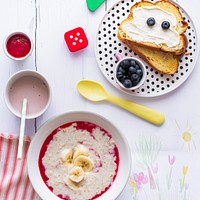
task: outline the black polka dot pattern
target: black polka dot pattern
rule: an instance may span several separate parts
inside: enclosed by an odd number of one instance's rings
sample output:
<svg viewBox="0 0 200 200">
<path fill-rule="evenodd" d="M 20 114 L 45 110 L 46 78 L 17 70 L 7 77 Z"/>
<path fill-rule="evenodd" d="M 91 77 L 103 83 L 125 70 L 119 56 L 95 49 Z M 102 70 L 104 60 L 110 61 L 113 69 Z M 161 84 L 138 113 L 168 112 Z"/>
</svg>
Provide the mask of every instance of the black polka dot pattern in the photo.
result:
<svg viewBox="0 0 200 200">
<path fill-rule="evenodd" d="M 114 56 L 117 53 L 121 53 L 122 57 L 129 56 L 134 56 L 139 58 L 138 55 L 131 50 L 117 38 L 117 33 L 120 22 L 128 16 L 130 7 L 135 3 L 135 0 L 127 0 L 125 1 L 121 1 L 113 6 L 106 14 L 102 20 L 99 27 L 97 35 L 96 51 L 96 55 L 97 61 L 102 72 L 109 82 L 119 89 L 121 89 L 116 82 L 114 76 L 114 72 L 115 66 L 117 62 Z M 186 52 L 183 56 L 179 61 L 179 67 L 177 73 L 173 75 L 167 75 L 161 74 L 146 64 L 147 74 L 147 78 L 144 84 L 139 88 L 135 90 L 131 91 L 123 91 L 134 96 L 150 97 L 162 95 L 167 93 L 175 89 L 183 83 L 188 77 L 194 68 L 197 57 L 197 38 L 195 28 L 193 23 L 191 19 L 185 11 L 178 5 L 180 11 L 185 19 L 189 26 L 185 33 L 188 41 L 188 46 Z"/>
</svg>

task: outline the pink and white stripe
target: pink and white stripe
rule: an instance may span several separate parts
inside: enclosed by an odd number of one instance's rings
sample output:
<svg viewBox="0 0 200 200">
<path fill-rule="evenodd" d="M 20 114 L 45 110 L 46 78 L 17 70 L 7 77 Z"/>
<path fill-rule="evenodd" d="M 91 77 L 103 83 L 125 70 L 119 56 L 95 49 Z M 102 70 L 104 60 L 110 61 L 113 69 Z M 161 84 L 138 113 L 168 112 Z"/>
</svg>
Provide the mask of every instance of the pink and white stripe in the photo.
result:
<svg viewBox="0 0 200 200">
<path fill-rule="evenodd" d="M 21 160 L 17 160 L 17 153 L 18 141 L 19 141 L 17 136 L 9 135 L 0 133 L 0 200 L 37 200 L 41 199 L 39 197 L 34 190 L 29 180 L 27 172 L 26 161 L 27 153 L 28 149 L 31 139 L 30 137 L 25 137 L 23 151 L 23 156 Z"/>
</svg>

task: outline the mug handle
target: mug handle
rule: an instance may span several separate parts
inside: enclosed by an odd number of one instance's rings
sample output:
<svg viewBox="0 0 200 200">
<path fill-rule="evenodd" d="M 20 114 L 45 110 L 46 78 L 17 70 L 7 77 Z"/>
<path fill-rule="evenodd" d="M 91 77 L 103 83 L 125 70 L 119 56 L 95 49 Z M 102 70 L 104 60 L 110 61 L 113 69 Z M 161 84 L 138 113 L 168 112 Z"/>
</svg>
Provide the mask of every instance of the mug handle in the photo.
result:
<svg viewBox="0 0 200 200">
<path fill-rule="evenodd" d="M 123 58 L 121 55 L 122 54 L 117 53 L 114 55 L 118 62 L 119 61 Z"/>
</svg>

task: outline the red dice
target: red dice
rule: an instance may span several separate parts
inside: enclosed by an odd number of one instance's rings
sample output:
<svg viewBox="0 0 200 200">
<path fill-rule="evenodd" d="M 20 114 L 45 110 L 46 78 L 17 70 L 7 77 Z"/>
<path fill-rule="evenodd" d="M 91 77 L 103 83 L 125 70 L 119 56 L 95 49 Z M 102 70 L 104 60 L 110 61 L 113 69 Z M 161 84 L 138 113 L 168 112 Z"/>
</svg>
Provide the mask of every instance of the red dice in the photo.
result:
<svg viewBox="0 0 200 200">
<path fill-rule="evenodd" d="M 88 46 L 88 40 L 84 31 L 81 27 L 78 27 L 69 31 L 64 34 L 64 38 L 68 47 L 71 52 L 74 52 L 84 48 Z"/>
</svg>

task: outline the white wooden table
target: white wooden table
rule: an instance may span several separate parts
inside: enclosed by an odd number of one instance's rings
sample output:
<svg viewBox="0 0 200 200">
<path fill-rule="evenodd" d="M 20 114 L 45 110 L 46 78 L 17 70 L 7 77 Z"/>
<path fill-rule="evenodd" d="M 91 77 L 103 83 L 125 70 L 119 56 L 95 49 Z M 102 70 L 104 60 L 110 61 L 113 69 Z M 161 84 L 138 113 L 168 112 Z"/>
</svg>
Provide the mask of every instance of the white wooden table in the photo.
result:
<svg viewBox="0 0 200 200">
<path fill-rule="evenodd" d="M 165 174 L 168 173 L 169 166 L 167 155 L 176 155 L 176 165 L 173 172 L 174 180 L 177 179 L 177 183 L 171 183 L 175 185 L 173 192 L 165 189 L 151 191 L 147 185 L 143 186 L 143 190 L 131 192 L 131 187 L 129 183 L 119 198 L 119 200 L 143 199 L 159 199 L 158 192 L 162 197 L 166 193 L 171 200 L 184 199 L 183 194 L 179 189 L 179 180 L 182 176 L 182 167 L 188 166 L 188 173 L 185 181 L 189 184 L 189 189 L 186 190 L 186 199 L 190 199 L 194 200 L 198 199 L 197 190 L 197 186 L 199 182 L 200 174 L 198 168 L 200 168 L 200 158 L 198 154 L 200 149 L 200 94 L 199 90 L 200 80 L 200 65 L 198 60 L 192 73 L 186 81 L 182 85 L 172 92 L 158 97 L 150 98 L 135 97 L 121 92 L 108 82 L 100 70 L 96 61 L 94 47 L 96 40 L 96 35 L 99 24 L 106 10 L 119 0 L 109 0 L 94 12 L 91 12 L 87 9 L 85 0 L 0 0 L 0 23 L 1 27 L 0 36 L 1 47 L 6 35 L 13 31 L 26 31 L 31 35 L 34 42 L 34 49 L 30 57 L 23 62 L 17 62 L 9 59 L 4 53 L 2 47 L 0 56 L 0 83 L 1 87 L 0 104 L 0 131 L 15 134 L 19 134 L 20 119 L 13 115 L 8 109 L 4 101 L 3 95 L 6 82 L 11 75 L 18 71 L 25 69 L 33 69 L 43 74 L 48 80 L 52 89 L 52 102 L 46 113 L 34 120 L 27 120 L 25 134 L 29 135 L 33 135 L 42 124 L 47 120 L 52 117 L 65 112 L 75 110 L 82 110 L 95 112 L 105 117 L 121 129 L 123 133 L 128 140 L 133 154 L 132 178 L 134 173 L 138 173 L 143 170 L 147 174 L 145 170 L 135 163 L 139 161 L 136 156 L 140 154 L 136 150 L 136 145 L 141 137 L 149 138 L 153 140 L 159 139 L 162 143 L 159 156 L 154 161 L 158 164 L 160 172 L 157 177 L 160 185 L 165 184 Z M 146 122 L 119 108 L 106 102 L 96 103 L 89 102 L 80 96 L 76 89 L 76 84 L 83 79 L 90 79 L 100 82 L 112 94 L 150 107 L 165 113 L 166 121 L 162 126 L 158 127 Z M 75 53 L 69 52 L 64 40 L 64 33 L 79 26 L 82 27 L 85 31 L 89 41 L 88 47 Z M 200 4 L 198 0 L 188 1 L 179 0 L 178 2 L 189 14 L 196 26 L 197 32 L 200 32 L 200 25 L 198 20 Z M 192 138 L 187 140 L 182 136 L 187 131 Z"/>
</svg>

